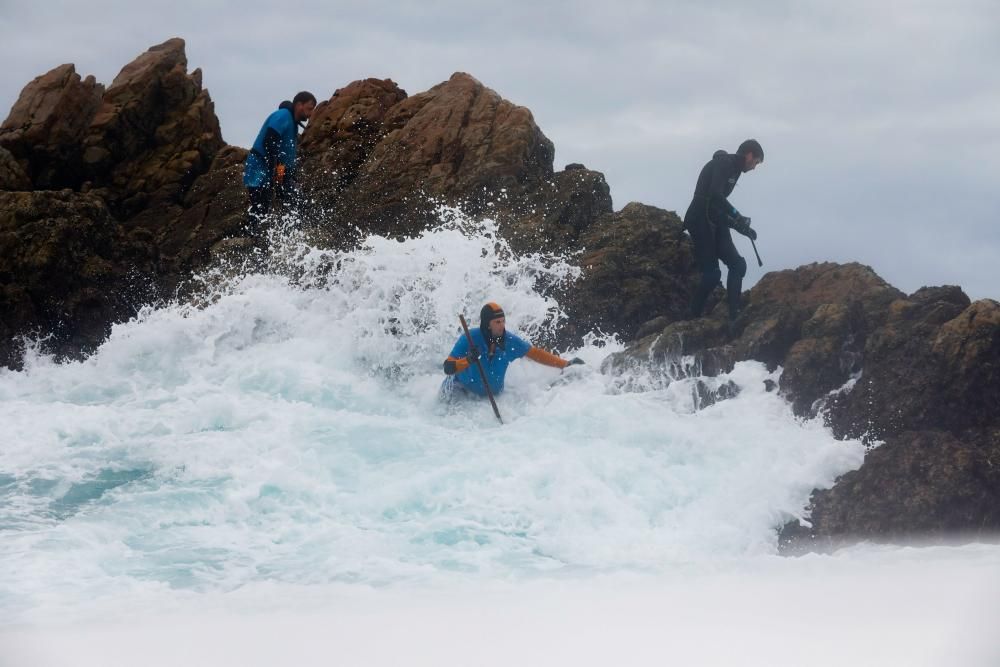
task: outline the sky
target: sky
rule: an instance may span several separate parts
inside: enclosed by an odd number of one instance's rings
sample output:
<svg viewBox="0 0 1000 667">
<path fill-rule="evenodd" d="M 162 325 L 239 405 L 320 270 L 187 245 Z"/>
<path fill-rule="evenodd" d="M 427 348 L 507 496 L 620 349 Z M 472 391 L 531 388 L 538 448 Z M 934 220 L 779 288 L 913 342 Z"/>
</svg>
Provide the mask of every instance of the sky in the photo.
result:
<svg viewBox="0 0 1000 667">
<path fill-rule="evenodd" d="M 1000 194 L 992 172 L 1000 166 L 1000 3 L 995 0 L 799 0 L 691 2 L 606 2 L 429 0 L 372 3 L 208 1 L 163 3 L 0 0 L 1 113 L 5 116 L 27 81 L 67 61 L 108 85 L 122 67 L 151 46 L 176 36 L 186 39 L 189 69 L 201 68 L 228 143 L 249 147 L 264 117 L 282 100 L 305 88 L 322 100 L 352 81 L 368 77 L 391 78 L 411 95 L 427 89 L 458 71 L 468 72 L 513 103 L 528 107 L 556 148 L 556 169 L 575 161 L 605 174 L 617 210 L 633 200 L 685 213 L 699 170 L 719 147 L 733 152 L 744 138 L 757 138 L 765 149 L 765 164 L 742 177 L 729 201 L 752 219 L 764 268 L 757 267 L 749 241 L 737 235 L 735 243 L 748 260 L 747 287 L 767 272 L 819 261 L 862 262 L 907 294 L 925 285 L 958 284 L 973 298 L 1000 298 Z"/>
</svg>

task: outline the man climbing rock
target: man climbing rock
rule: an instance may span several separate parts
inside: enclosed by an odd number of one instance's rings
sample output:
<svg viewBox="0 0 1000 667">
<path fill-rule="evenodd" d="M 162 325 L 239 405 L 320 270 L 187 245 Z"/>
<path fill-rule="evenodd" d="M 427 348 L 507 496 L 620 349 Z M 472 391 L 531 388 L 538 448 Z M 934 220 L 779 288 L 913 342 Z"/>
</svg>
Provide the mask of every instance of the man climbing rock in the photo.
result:
<svg viewBox="0 0 1000 667">
<path fill-rule="evenodd" d="M 698 178 L 693 199 L 684 218 L 684 226 L 692 237 L 696 264 L 701 273 L 701 282 L 691 303 L 691 316 L 700 317 L 709 296 L 721 279 L 720 260 L 728 267 L 726 287 L 730 324 L 737 318 L 741 307 L 742 280 L 746 272 L 746 263 L 735 247 L 730 232 L 731 228 L 755 241 L 757 233 L 750 225 L 750 218 L 740 214 L 727 198 L 733 191 L 741 173 L 752 171 L 763 161 L 763 150 L 757 140 L 749 139 L 741 144 L 735 154 L 729 154 L 722 150 L 716 151 L 712 158 L 702 169 Z"/>
<path fill-rule="evenodd" d="M 297 150 L 298 130 L 310 117 L 316 106 L 316 99 L 312 93 L 305 91 L 298 93 L 291 102 L 283 102 L 265 121 L 246 160 L 244 168 L 244 184 L 247 189 L 250 201 L 248 223 L 249 233 L 257 238 L 263 234 L 262 219 L 270 210 L 273 198 L 276 194 L 280 197 L 291 191 L 295 175 L 295 163 Z"/>
</svg>

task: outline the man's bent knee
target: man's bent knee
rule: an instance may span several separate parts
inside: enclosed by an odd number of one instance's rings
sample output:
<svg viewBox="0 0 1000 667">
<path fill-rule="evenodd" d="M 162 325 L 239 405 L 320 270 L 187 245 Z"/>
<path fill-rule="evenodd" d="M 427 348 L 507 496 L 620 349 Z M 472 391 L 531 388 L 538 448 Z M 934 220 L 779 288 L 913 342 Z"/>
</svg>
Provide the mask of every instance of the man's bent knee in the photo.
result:
<svg viewBox="0 0 1000 667">
<path fill-rule="evenodd" d="M 729 267 L 730 274 L 741 278 L 746 275 L 747 268 L 747 264 L 745 259 L 739 256 Z"/>
</svg>

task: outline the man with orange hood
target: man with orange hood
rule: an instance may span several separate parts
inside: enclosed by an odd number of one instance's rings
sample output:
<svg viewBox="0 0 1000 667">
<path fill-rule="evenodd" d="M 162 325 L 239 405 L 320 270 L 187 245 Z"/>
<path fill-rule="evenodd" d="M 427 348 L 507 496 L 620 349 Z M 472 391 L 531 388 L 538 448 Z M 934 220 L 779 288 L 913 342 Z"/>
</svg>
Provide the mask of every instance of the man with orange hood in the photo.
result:
<svg viewBox="0 0 1000 667">
<path fill-rule="evenodd" d="M 481 396 L 487 395 L 475 362 L 480 361 L 493 394 L 500 394 L 503 390 L 506 371 L 511 362 L 525 356 L 539 363 L 561 369 L 571 365 L 584 364 L 580 358 L 566 360 L 535 346 L 513 333 L 506 330 L 504 312 L 498 304 L 490 302 L 481 309 L 480 327 L 471 329 L 470 334 L 474 345 L 470 347 L 468 338 L 464 334 L 460 336 L 443 365 L 445 374 L 449 376 L 442 386 L 442 390 L 449 393 L 453 391 L 468 391 Z"/>
</svg>

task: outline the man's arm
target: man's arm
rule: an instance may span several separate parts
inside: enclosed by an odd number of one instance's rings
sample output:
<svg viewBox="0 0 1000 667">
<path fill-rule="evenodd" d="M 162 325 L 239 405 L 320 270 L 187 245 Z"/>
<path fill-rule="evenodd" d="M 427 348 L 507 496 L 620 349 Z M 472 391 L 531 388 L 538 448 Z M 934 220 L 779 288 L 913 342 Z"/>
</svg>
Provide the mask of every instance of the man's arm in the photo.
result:
<svg viewBox="0 0 1000 667">
<path fill-rule="evenodd" d="M 281 136 L 277 129 L 270 124 L 265 131 L 265 135 L 263 143 L 264 151 L 264 161 L 269 174 L 273 175 L 281 153 L 281 145 L 282 141 Z"/>
<path fill-rule="evenodd" d="M 453 375 L 467 370 L 479 357 L 479 351 L 474 345 L 470 351 L 468 342 L 463 334 L 456 342 L 451 353 L 446 359 L 443 364 L 443 370 L 446 375 Z"/>
<path fill-rule="evenodd" d="M 735 207 L 728 202 L 727 196 L 732 190 L 728 180 L 733 177 L 733 166 L 729 155 L 724 154 L 713 158 L 711 177 L 708 195 L 708 207 L 710 219 L 714 221 L 722 221 L 728 226 L 736 229 L 734 225 L 738 224 L 743 217 Z"/>
<path fill-rule="evenodd" d="M 469 360 L 466 358 L 457 358 L 450 356 L 444 361 L 443 368 L 445 375 L 452 375 L 463 372 L 469 368 L 470 364 Z"/>
<path fill-rule="evenodd" d="M 583 364 L 584 362 L 578 358 L 574 358 L 570 360 L 563 359 L 558 356 L 536 346 L 532 346 L 527 352 L 525 356 L 539 363 L 549 366 L 562 369 L 570 365 Z"/>
</svg>

